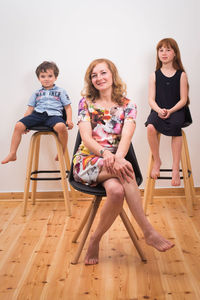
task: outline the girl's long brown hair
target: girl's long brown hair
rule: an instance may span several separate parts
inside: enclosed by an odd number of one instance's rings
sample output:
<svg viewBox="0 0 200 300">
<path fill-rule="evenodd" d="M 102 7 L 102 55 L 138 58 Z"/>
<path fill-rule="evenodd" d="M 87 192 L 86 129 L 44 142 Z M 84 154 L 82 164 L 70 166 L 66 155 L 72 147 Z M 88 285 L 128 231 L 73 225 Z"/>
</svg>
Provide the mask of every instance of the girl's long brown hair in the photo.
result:
<svg viewBox="0 0 200 300">
<path fill-rule="evenodd" d="M 90 63 L 89 67 L 87 69 L 84 80 L 84 89 L 82 90 L 81 95 L 92 101 L 95 101 L 99 96 L 99 92 L 94 86 L 92 83 L 91 76 L 93 70 L 96 65 L 102 63 L 106 63 L 108 67 L 112 74 L 113 83 L 112 90 L 112 100 L 116 102 L 119 105 L 123 105 L 123 99 L 126 95 L 126 85 L 121 79 L 118 73 L 118 71 L 116 67 L 113 62 L 109 60 L 104 58 L 99 58 L 101 59 L 96 59 Z"/>
<path fill-rule="evenodd" d="M 156 49 L 157 50 L 156 67 L 156 71 L 162 67 L 162 63 L 159 58 L 158 52 L 160 48 L 164 46 L 165 47 L 170 47 L 174 50 L 175 56 L 173 61 L 173 65 L 174 69 L 183 71 L 184 73 L 185 71 L 185 70 L 182 63 L 181 58 L 181 56 L 179 48 L 177 43 L 174 39 L 170 38 L 165 38 L 158 42 Z M 188 95 L 187 105 L 189 105 L 190 101 Z M 188 85 L 188 94 L 189 92 L 189 83 Z"/>
</svg>

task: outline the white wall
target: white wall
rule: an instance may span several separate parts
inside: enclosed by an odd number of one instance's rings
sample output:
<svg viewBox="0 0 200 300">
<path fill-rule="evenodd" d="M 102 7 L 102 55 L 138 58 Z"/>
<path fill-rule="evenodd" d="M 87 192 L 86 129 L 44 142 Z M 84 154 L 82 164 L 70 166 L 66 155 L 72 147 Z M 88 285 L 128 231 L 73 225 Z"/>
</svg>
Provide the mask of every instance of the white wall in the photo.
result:
<svg viewBox="0 0 200 300">
<path fill-rule="evenodd" d="M 200 127 L 199 114 L 199 69 L 200 37 L 199 33 L 200 23 L 199 15 L 200 4 L 199 0 L 150 0 L 103 0 L 99 1 L 91 0 L 33 0 L 0 0 L 1 53 L 0 57 L 1 75 L 1 111 L 0 126 L 1 130 L 0 139 L 0 157 L 1 161 L 8 153 L 12 131 L 16 122 L 23 116 L 29 98 L 33 91 L 40 86 L 34 73 L 36 67 L 44 60 L 51 60 L 56 62 L 60 69 L 60 74 L 56 84 L 67 89 L 72 101 L 73 115 L 75 124 L 77 119 L 77 108 L 83 83 L 84 74 L 89 63 L 95 58 L 104 57 L 111 59 L 117 66 L 121 76 L 128 86 L 128 97 L 135 100 L 138 107 L 137 128 L 133 140 L 134 145 L 144 178 L 146 173 L 148 158 L 148 146 L 144 124 L 150 110 L 147 103 L 148 83 L 148 77 L 155 67 L 155 48 L 158 41 L 165 37 L 172 37 L 176 39 L 180 47 L 183 63 L 188 75 L 190 86 L 191 110 L 194 123 L 186 130 L 194 176 L 195 186 L 200 186 L 199 153 L 200 146 L 199 131 Z M 0 192 L 23 191 L 28 149 L 31 133 L 23 137 L 18 153 L 18 161 L 4 165 L 0 165 Z M 42 143 L 48 143 L 48 147 L 44 146 L 41 155 L 41 168 L 57 168 L 56 163 L 51 159 L 56 155 L 53 143 L 45 138 Z M 164 167 L 171 167 L 170 138 L 163 137 L 161 145 L 162 158 Z M 39 190 L 60 190 L 60 184 L 56 182 L 39 184 Z M 71 155 L 77 130 L 76 126 L 69 134 L 69 149 Z M 159 182 L 157 186 L 170 186 L 170 182 Z"/>
</svg>

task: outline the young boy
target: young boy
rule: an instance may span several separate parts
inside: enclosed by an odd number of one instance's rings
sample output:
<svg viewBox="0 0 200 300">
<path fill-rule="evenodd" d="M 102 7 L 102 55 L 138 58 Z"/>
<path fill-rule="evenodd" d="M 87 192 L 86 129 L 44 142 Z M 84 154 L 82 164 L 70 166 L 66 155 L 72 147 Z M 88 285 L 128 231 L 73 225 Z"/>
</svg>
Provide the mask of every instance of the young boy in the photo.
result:
<svg viewBox="0 0 200 300">
<path fill-rule="evenodd" d="M 22 134 L 26 133 L 30 127 L 43 125 L 54 129 L 55 133 L 56 131 L 59 139 L 62 145 L 64 152 L 66 147 L 68 138 L 68 133 L 66 125 L 67 125 L 69 129 L 73 129 L 71 102 L 65 90 L 58 87 L 54 84 L 59 74 L 59 70 L 56 64 L 52 62 L 45 61 L 37 67 L 36 74 L 42 86 L 42 87 L 33 94 L 29 100 L 28 107 L 23 118 L 16 123 L 11 141 L 10 152 L 8 156 L 0 163 L 5 164 L 11 161 L 15 161 L 17 158 L 16 153 L 21 140 Z M 66 112 L 67 119 L 66 124 L 62 117 L 63 113 L 64 108 Z M 56 160 L 58 159 L 56 156 Z"/>
</svg>

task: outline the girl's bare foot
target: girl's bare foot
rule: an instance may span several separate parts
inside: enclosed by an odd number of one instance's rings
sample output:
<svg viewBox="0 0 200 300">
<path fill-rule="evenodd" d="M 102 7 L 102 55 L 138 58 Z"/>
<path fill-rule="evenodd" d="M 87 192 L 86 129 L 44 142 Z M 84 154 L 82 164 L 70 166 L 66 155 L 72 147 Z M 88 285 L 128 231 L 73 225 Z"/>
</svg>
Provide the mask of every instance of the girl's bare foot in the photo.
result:
<svg viewBox="0 0 200 300">
<path fill-rule="evenodd" d="M 99 242 L 94 241 L 91 237 L 89 245 L 85 258 L 85 265 L 91 265 L 98 264 L 99 248 Z"/>
<path fill-rule="evenodd" d="M 55 158 L 55 162 L 56 161 L 60 160 L 58 158 L 58 153 Z"/>
<path fill-rule="evenodd" d="M 172 170 L 172 178 L 171 185 L 174 186 L 179 186 L 181 183 L 179 170 Z"/>
<path fill-rule="evenodd" d="M 145 240 L 147 244 L 153 247 L 159 251 L 162 252 L 164 252 L 174 247 L 174 244 L 169 241 L 162 236 L 157 232 L 154 230 L 153 230 L 145 236 Z"/>
<path fill-rule="evenodd" d="M 151 178 L 156 179 L 159 177 L 160 173 L 161 160 L 154 160 L 153 165 L 151 172 Z"/>
<path fill-rule="evenodd" d="M 5 164 L 11 161 L 15 161 L 17 159 L 16 154 L 14 154 L 10 153 L 2 162 L 1 160 L 1 164 Z"/>
</svg>

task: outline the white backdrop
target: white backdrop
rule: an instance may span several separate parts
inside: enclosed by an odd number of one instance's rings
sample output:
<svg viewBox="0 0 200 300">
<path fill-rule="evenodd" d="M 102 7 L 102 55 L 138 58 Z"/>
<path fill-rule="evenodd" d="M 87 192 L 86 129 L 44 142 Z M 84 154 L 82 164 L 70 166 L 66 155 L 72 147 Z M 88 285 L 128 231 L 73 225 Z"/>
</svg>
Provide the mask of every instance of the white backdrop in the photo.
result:
<svg viewBox="0 0 200 300">
<path fill-rule="evenodd" d="M 199 154 L 200 144 L 199 131 L 200 127 L 198 97 L 200 63 L 199 59 L 200 49 L 199 18 L 200 4 L 199 0 L 150 0 L 103 0 L 99 1 L 91 0 L 53 0 L 0 0 L 0 12 L 1 44 L 0 51 L 1 81 L 0 156 L 1 160 L 6 156 L 9 150 L 12 132 L 15 124 L 23 115 L 29 98 L 33 91 L 40 86 L 34 73 L 36 68 L 42 61 L 47 60 L 55 61 L 60 69 L 60 74 L 56 84 L 67 90 L 72 100 L 73 116 L 73 122 L 77 123 L 77 109 L 86 68 L 93 59 L 103 57 L 111 59 L 116 65 L 123 80 L 128 84 L 128 97 L 136 102 L 138 109 L 137 126 L 133 141 L 135 149 L 145 182 L 149 150 L 144 123 L 150 111 L 147 100 L 149 75 L 155 68 L 156 45 L 159 40 L 165 37 L 172 37 L 177 40 L 180 47 L 183 63 L 189 78 L 190 87 L 191 111 L 194 123 L 186 130 L 194 176 L 195 186 L 200 186 Z M 23 137 L 18 153 L 18 161 L 4 165 L 0 165 L 0 192 L 12 192 L 23 191 L 28 149 L 31 133 Z M 40 164 L 41 168 L 57 168 L 57 164 L 54 160 L 55 152 L 54 142 L 45 137 L 42 142 L 41 160 Z M 162 137 L 161 146 L 161 155 L 164 167 L 171 167 L 171 157 L 170 138 Z M 56 182 L 39 184 L 38 190 L 60 190 L 60 184 Z M 69 132 L 69 150 L 71 156 L 77 130 L 77 125 L 73 130 Z M 163 187 L 171 186 L 169 181 L 160 182 L 156 186 Z"/>
</svg>

